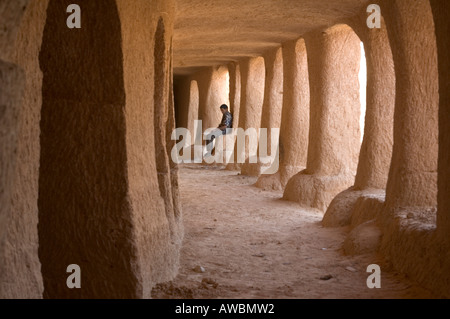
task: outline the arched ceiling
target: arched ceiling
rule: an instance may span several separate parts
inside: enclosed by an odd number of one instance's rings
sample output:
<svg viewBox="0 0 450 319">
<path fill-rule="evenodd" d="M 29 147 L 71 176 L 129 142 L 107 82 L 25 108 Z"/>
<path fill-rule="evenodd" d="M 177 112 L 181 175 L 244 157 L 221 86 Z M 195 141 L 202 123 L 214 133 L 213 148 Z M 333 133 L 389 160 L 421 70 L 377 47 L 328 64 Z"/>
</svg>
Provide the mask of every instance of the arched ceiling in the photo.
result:
<svg viewBox="0 0 450 319">
<path fill-rule="evenodd" d="M 343 19 L 357 14 L 369 4 L 370 0 L 176 0 L 176 16 L 174 36 L 174 71 L 176 75 L 187 75 L 199 71 L 202 67 L 226 64 L 232 61 L 238 61 L 244 58 L 262 55 L 268 50 L 279 46 L 286 41 L 293 40 L 314 29 L 330 26 Z"/>
</svg>

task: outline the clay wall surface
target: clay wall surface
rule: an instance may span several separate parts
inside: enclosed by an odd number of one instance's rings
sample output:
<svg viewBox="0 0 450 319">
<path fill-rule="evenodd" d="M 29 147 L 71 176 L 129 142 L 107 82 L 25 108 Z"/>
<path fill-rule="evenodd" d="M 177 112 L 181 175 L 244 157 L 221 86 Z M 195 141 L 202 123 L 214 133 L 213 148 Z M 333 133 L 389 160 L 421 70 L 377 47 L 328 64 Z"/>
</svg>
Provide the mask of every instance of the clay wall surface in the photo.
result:
<svg viewBox="0 0 450 319">
<path fill-rule="evenodd" d="M 393 155 L 387 187 L 387 203 L 390 207 L 409 206 L 435 206 L 437 199 L 437 168 L 438 146 L 438 112 L 439 94 L 437 65 L 436 41 L 434 35 L 434 25 L 428 0 L 418 1 L 413 7 L 405 1 L 394 1 L 391 5 L 386 3 L 383 7 L 393 54 L 396 74 L 396 102 L 394 120 L 394 144 Z"/>
<path fill-rule="evenodd" d="M 229 76 L 229 89 L 230 111 L 233 115 L 234 124 L 233 127 L 237 127 L 238 123 L 240 106 L 241 94 L 241 87 L 240 68 L 238 63 L 234 62 L 228 64 Z"/>
<path fill-rule="evenodd" d="M 2 32 L 2 54 L 8 53 L 8 63 L 1 62 L 8 74 L 3 87 L 11 86 L 6 100 L 11 106 L 3 120 L 14 120 L 9 129 L 17 138 L 13 139 L 9 134 L 1 135 L 2 149 L 10 150 L 16 155 L 2 158 L 8 192 L 2 192 L 0 247 L 1 264 L 0 268 L 1 296 L 9 298 L 98 298 L 149 297 L 155 283 L 173 278 L 178 268 L 178 252 L 182 239 L 181 210 L 178 195 L 177 167 L 169 162 L 167 154 L 170 143 L 166 138 L 175 126 L 174 108 L 171 92 L 171 44 L 174 10 L 173 2 L 117 1 L 89 2 L 83 3 L 82 29 L 72 30 L 65 25 L 68 1 L 43 1 L 15 2 L 23 13 L 23 18 L 13 13 L 15 7 L 9 2 L 1 3 L 13 22 L 7 34 Z M 68 290 L 66 267 L 76 262 L 83 271 L 84 290 Z M 166 193 L 161 193 L 157 173 L 155 149 L 163 149 L 169 182 Z M 157 51 L 157 66 L 163 65 L 161 83 L 155 83 L 155 57 L 152 49 L 161 12 L 165 12 L 165 25 L 159 32 L 159 46 L 165 54 Z M 153 131 L 148 129 L 154 122 L 162 124 L 164 135 L 154 139 Z M 15 37 L 14 48 L 5 47 L 7 42 Z M 153 92 L 164 92 L 161 99 Z"/>
<path fill-rule="evenodd" d="M 191 80 L 187 77 L 179 77 L 174 80 L 174 89 L 176 118 L 177 124 L 176 122 L 178 128 L 188 128 L 188 118 L 191 114 L 194 114 L 194 111 L 190 112 L 191 92 Z M 198 117 L 198 114 L 195 116 Z"/>
<path fill-rule="evenodd" d="M 0 152 L 1 173 L 0 183 L 9 182 L 7 186 L 0 185 L 0 262 L 0 298 L 41 298 L 44 289 L 38 252 L 38 207 L 37 203 L 38 195 L 40 144 L 39 137 L 40 131 L 39 126 L 42 101 L 42 73 L 39 66 L 39 57 L 48 1 L 2 1 L 5 10 L 0 16 L 9 15 L 9 19 L 1 20 L 8 25 L 9 34 L 0 42 L 1 52 L 10 62 L 2 62 L 2 80 L 0 98 L 0 104 L 6 106 L 1 115 Z M 7 94 L 5 102 L 3 101 L 5 92 Z M 19 12 L 24 15 L 18 19 Z"/>
<path fill-rule="evenodd" d="M 187 127 L 193 135 L 191 143 L 202 138 L 193 123 L 202 119 L 203 130 L 217 127 L 222 117 L 219 106 L 229 104 L 234 128 L 251 129 L 268 128 L 268 152 L 271 148 L 270 128 L 280 128 L 279 146 L 280 166 L 276 174 L 260 176 L 265 165 L 248 163 L 250 155 L 256 154 L 258 144 L 248 147 L 249 137 L 241 155 L 234 144 L 234 160 L 245 159 L 246 163 L 226 166 L 244 175 L 259 176 L 256 187 L 285 191 L 282 198 L 325 213 L 322 226 L 349 228 L 341 249 L 345 255 L 382 254 L 386 265 L 441 297 L 450 298 L 450 156 L 449 1 L 438 0 L 374 0 L 382 9 L 381 29 L 367 27 L 367 0 L 329 1 L 325 4 L 307 0 L 299 0 L 295 4 L 267 0 L 244 2 L 236 0 L 210 5 L 203 0 L 80 0 L 82 29 L 69 29 L 66 24 L 68 0 L 4 0 L 0 2 L 0 298 L 150 298 L 154 285 L 175 279 L 180 263 L 180 252 L 184 234 L 178 165 L 170 157 L 175 143 L 170 136 L 175 127 Z M 361 145 L 359 83 L 362 40 L 367 60 L 367 102 L 364 135 Z M 74 264 L 81 266 L 82 289 L 67 288 L 67 266 Z"/>
<path fill-rule="evenodd" d="M 187 128 L 191 134 L 191 141 L 188 142 L 192 145 L 195 141 L 196 136 L 201 139 L 201 135 L 197 131 L 195 125 L 195 121 L 199 119 L 199 88 L 196 80 L 194 80 L 190 77 L 184 76 L 186 77 L 179 77 L 174 79 L 174 96 L 175 112 L 176 128 Z"/>
<path fill-rule="evenodd" d="M 328 208 L 322 223 L 326 227 L 340 227 L 350 224 L 352 216 L 363 214 L 370 216 L 373 211 L 364 205 L 370 205 L 370 199 L 374 196 L 384 201 L 385 190 L 392 156 L 393 138 L 393 126 L 395 102 L 395 70 L 386 26 L 383 19 L 380 29 L 368 29 L 366 22 L 367 14 L 365 11 L 348 22 L 359 36 L 364 44 L 367 64 L 367 83 L 366 110 L 364 136 L 361 148 L 354 186 L 336 196 Z"/>
<path fill-rule="evenodd" d="M 380 2 L 384 13 L 394 60 L 396 75 L 396 102 L 394 120 L 394 140 L 393 157 L 386 192 L 386 204 L 379 222 L 383 230 L 380 252 L 390 260 L 394 268 L 412 278 L 441 296 L 449 296 L 449 283 L 450 255 L 444 252 L 448 250 L 447 242 L 440 241 L 436 228 L 438 141 L 438 116 L 439 94 L 438 62 L 434 23 L 429 0 L 416 1 L 414 6 L 402 0 Z"/>
<path fill-rule="evenodd" d="M 282 52 L 281 48 L 269 52 L 264 55 L 265 73 L 264 98 L 261 114 L 261 122 L 260 127 L 267 129 L 267 151 L 263 150 L 269 155 L 271 155 L 271 128 L 275 128 L 279 129 L 281 124 L 281 116 L 283 96 L 283 65 Z M 258 156 L 257 163 L 249 163 L 243 166 L 242 171 L 243 174 L 251 176 L 258 176 L 261 174 L 262 164 L 260 160 L 261 150 L 258 143 Z"/>
<path fill-rule="evenodd" d="M 186 127 L 191 133 L 192 142 L 194 143 L 196 139 L 201 139 L 201 136 L 197 130 L 198 130 L 196 125 L 195 122 L 198 118 L 199 106 L 199 91 L 197 82 L 193 79 L 190 83 L 190 94 L 189 105 L 188 110 L 189 110 L 187 126 Z"/>
<path fill-rule="evenodd" d="M 306 162 L 308 149 L 308 143 L 310 128 L 310 93 L 309 78 L 308 57 L 306 45 L 304 39 L 294 41 L 283 44 L 283 70 L 284 74 L 283 89 L 283 103 L 282 118 L 280 136 L 280 169 L 281 177 L 280 182 L 284 188 L 290 178 L 306 166 Z"/>
<path fill-rule="evenodd" d="M 449 53 L 450 47 L 448 40 L 448 34 L 450 34 L 450 25 L 448 17 L 450 16 L 450 5 L 449 1 L 435 0 L 430 1 L 434 17 L 435 31 L 437 40 L 439 79 L 440 87 L 439 92 L 440 96 L 439 117 L 439 151 L 438 182 L 438 202 L 437 227 L 440 237 L 445 241 L 449 242 L 450 224 L 450 152 L 450 82 L 448 69 L 450 69 L 450 57 Z"/>
<path fill-rule="evenodd" d="M 298 40 L 292 41 L 284 43 L 282 48 L 283 66 L 283 88 L 282 111 L 280 128 L 279 149 L 279 171 L 275 174 L 261 177 L 257 182 L 257 186 L 261 188 L 283 190 L 287 183 L 291 177 L 305 168 L 307 155 L 309 134 L 310 98 L 309 81 L 309 77 L 306 46 L 303 38 Z"/>
<path fill-rule="evenodd" d="M 264 59 L 260 57 L 242 60 L 239 64 L 241 89 L 240 97 L 241 95 L 238 118 L 238 126 L 234 126 L 232 127 L 242 129 L 245 131 L 250 128 L 256 129 L 257 133 L 261 123 L 262 108 L 264 100 L 265 68 Z M 256 138 L 256 143 L 252 143 L 252 149 L 249 148 L 249 137 L 245 136 L 245 147 L 241 148 L 241 153 L 238 154 L 237 142 L 235 144 L 232 163 L 226 166 L 228 170 L 239 170 L 244 169 L 243 174 L 245 174 L 244 164 L 248 163 L 249 153 L 255 154 L 257 151 L 257 135 Z"/>
<path fill-rule="evenodd" d="M 366 109 L 364 137 L 361 148 L 355 182 L 356 189 L 372 188 L 385 190 L 392 156 L 393 138 L 393 123 L 395 103 L 395 87 L 396 83 L 395 76 L 394 64 L 388 36 L 385 23 L 382 19 L 381 29 L 371 29 L 367 27 L 366 20 L 366 15 L 362 14 L 355 19 L 351 25 L 363 42 L 365 51 L 367 68 L 367 82 Z"/>
<path fill-rule="evenodd" d="M 331 201 L 336 195 L 350 186 L 353 182 L 356 171 L 360 146 L 360 130 L 359 121 L 361 109 L 359 98 L 359 81 L 358 76 L 361 56 L 360 39 L 347 25 L 339 25 L 322 32 L 318 31 L 305 36 L 308 53 L 309 78 L 311 96 L 310 113 L 310 124 L 307 165 L 306 170 L 292 177 L 286 187 L 283 198 L 325 211 Z"/>
<path fill-rule="evenodd" d="M 233 62 L 228 65 L 230 79 L 229 83 L 230 101 L 230 105 L 231 111 L 233 118 L 233 128 L 237 129 L 241 127 L 242 116 L 240 110 L 241 112 L 241 95 L 242 87 L 241 78 L 240 63 L 236 62 Z M 226 167 L 227 170 L 240 170 L 241 165 L 237 163 L 237 150 L 236 139 L 235 137 L 231 139 L 233 144 L 234 145 L 226 145 L 227 151 L 233 150 L 233 154 L 228 158 L 234 162 L 229 164 Z"/>
<path fill-rule="evenodd" d="M 228 81 L 229 79 L 227 67 L 222 66 L 220 67 L 211 67 L 192 76 L 192 79 L 197 81 L 199 90 L 199 107 L 198 116 L 203 122 L 203 130 L 210 128 L 216 128 L 221 121 L 222 117 L 219 107 L 223 104 L 229 105 L 229 86 Z"/>
<path fill-rule="evenodd" d="M 178 268 L 179 251 L 183 234 L 177 182 L 177 166 L 170 160 L 170 154 L 174 141 L 171 141 L 171 134 L 175 126 L 172 81 L 172 44 L 174 8 L 174 1 L 164 1 L 150 2 L 143 0 L 132 2 L 123 0 L 117 2 L 122 26 L 122 41 L 124 64 L 124 82 L 126 97 L 126 137 L 127 147 L 128 200 L 130 207 L 133 226 L 132 243 L 136 253 L 138 283 L 135 297 L 150 298 L 151 290 L 156 283 L 170 280 L 176 275 Z"/>
<path fill-rule="evenodd" d="M 261 124 L 261 117 L 264 98 L 265 72 L 265 67 L 264 60 L 261 56 L 257 58 L 252 58 L 240 63 L 241 81 L 241 99 L 239 117 L 239 128 L 246 130 L 250 128 L 258 130 Z M 249 145 L 248 140 L 246 136 L 245 159 L 247 160 L 250 153 L 256 153 L 257 145 Z"/>
</svg>

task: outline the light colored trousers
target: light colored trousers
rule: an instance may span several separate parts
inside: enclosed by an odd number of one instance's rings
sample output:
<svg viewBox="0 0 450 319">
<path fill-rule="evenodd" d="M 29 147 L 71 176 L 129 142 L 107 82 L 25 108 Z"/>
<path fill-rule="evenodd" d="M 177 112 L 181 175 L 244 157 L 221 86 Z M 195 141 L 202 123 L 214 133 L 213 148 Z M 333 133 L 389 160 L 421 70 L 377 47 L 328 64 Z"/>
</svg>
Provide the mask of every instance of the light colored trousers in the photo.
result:
<svg viewBox="0 0 450 319">
<path fill-rule="evenodd" d="M 211 133 L 209 133 L 206 139 L 206 150 L 208 153 L 212 153 L 211 152 L 214 147 L 214 140 L 220 136 L 224 135 L 222 130 L 218 129 L 214 129 Z"/>
</svg>

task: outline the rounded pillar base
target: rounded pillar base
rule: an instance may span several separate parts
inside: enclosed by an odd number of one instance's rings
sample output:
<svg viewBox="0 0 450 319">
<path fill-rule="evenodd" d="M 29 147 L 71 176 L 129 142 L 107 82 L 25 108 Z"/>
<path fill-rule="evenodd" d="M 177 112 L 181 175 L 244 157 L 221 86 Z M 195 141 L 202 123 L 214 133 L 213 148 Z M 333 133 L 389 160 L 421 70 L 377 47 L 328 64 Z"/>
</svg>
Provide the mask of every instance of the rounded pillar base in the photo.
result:
<svg viewBox="0 0 450 319">
<path fill-rule="evenodd" d="M 334 198 L 327 210 L 322 221 L 322 225 L 325 227 L 341 227 L 351 225 L 355 227 L 366 221 L 374 218 L 382 208 L 385 198 L 385 191 L 376 189 L 355 190 L 355 188 L 351 187 L 338 195 Z"/>
<path fill-rule="evenodd" d="M 318 209 L 325 212 L 328 207 L 335 196 L 350 186 L 351 186 L 354 180 L 354 175 L 319 176 L 315 175 L 308 175 L 303 172 L 301 172 L 289 180 L 284 193 L 283 199 L 300 203 L 302 205 Z"/>
</svg>

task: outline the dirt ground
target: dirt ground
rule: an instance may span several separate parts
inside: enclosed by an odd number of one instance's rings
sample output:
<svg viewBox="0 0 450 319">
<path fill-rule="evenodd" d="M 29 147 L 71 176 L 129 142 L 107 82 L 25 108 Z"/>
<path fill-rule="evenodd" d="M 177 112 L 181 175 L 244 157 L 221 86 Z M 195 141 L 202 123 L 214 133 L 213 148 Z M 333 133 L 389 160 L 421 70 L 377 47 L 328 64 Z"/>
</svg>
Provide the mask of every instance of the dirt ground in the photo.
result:
<svg viewBox="0 0 450 319">
<path fill-rule="evenodd" d="M 297 203 L 281 201 L 282 193 L 275 191 L 264 191 L 253 186 L 257 178 L 248 177 L 216 167 L 185 165 L 180 169 L 180 188 L 184 214 L 185 236 L 181 256 L 179 275 L 172 282 L 161 284 L 153 289 L 152 297 L 156 299 L 191 299 L 302 299 L 387 298 L 391 299 L 412 298 L 434 298 L 430 292 L 419 287 L 403 276 L 394 271 L 380 255 L 344 256 L 341 247 L 349 228 L 328 229 L 321 226 L 322 213 L 315 210 L 302 208 Z M 369 274 L 365 271 L 370 264 L 381 265 L 381 289 L 369 289 L 366 284 Z"/>
</svg>

